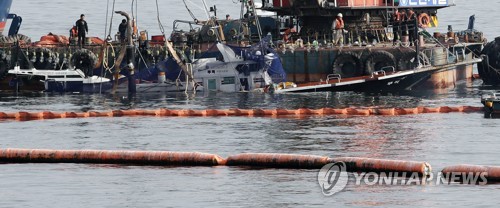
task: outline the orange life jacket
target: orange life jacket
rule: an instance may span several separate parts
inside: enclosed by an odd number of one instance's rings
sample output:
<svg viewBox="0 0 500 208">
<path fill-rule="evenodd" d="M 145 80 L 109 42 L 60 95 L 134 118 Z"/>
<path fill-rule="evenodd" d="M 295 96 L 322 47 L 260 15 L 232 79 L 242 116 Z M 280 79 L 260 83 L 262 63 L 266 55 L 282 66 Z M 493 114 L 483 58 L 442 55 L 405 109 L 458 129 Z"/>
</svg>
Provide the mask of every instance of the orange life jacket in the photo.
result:
<svg viewBox="0 0 500 208">
<path fill-rule="evenodd" d="M 335 29 L 338 30 L 343 29 L 344 27 L 344 20 L 342 19 L 338 19 L 337 17 L 336 22 L 336 24 Z"/>
<path fill-rule="evenodd" d="M 402 14 L 398 11 L 396 11 L 394 15 L 394 21 L 396 22 L 400 22 L 402 19 Z"/>
</svg>

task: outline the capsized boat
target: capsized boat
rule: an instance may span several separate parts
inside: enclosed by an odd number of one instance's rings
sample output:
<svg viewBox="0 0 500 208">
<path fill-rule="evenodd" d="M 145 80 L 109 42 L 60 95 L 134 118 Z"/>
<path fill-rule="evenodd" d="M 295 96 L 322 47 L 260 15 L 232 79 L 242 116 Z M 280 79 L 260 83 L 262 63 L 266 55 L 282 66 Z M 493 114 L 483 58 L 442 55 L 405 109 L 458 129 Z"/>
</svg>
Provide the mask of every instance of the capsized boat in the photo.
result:
<svg viewBox="0 0 500 208">
<path fill-rule="evenodd" d="M 79 69 L 51 70 L 39 70 L 34 68 L 30 69 L 21 69 L 18 65 L 13 69 L 8 71 L 8 73 L 16 76 L 17 77 L 39 77 L 43 78 L 40 81 L 44 83 L 46 92 L 73 92 L 92 93 L 103 92 L 112 89 L 112 83 L 110 79 L 102 77 L 96 76 L 87 76 Z M 18 86 L 21 83 L 17 82 Z"/>
<path fill-rule="evenodd" d="M 286 75 L 282 66 L 279 58 L 275 51 L 264 45 L 268 45 L 269 38 L 261 43 L 249 48 L 240 48 L 240 56 L 233 48 L 218 42 L 216 46 L 222 56 L 222 59 L 212 58 L 207 58 L 199 59 L 193 62 L 194 77 L 196 82 L 206 91 L 234 92 L 243 91 L 263 91 L 267 87 L 271 86 L 275 82 L 279 82 L 283 81 Z"/>
<path fill-rule="evenodd" d="M 406 71 L 398 71 L 393 67 L 385 67 L 378 71 L 373 72 L 370 76 L 364 76 L 345 78 L 340 74 L 332 74 L 328 75 L 325 81 L 304 83 L 305 84 L 291 85 L 287 85 L 284 83 L 273 86 L 276 93 L 296 92 L 309 92 L 332 91 L 361 91 L 368 92 L 410 90 L 421 82 L 427 79 L 435 73 L 444 70 L 442 67 L 434 66 L 428 61 L 424 61 L 420 60 L 417 67 Z M 476 59 L 459 61 L 455 63 L 451 63 L 447 66 L 453 67 L 465 64 L 473 64 L 481 62 L 481 58 L 474 58 Z"/>
</svg>

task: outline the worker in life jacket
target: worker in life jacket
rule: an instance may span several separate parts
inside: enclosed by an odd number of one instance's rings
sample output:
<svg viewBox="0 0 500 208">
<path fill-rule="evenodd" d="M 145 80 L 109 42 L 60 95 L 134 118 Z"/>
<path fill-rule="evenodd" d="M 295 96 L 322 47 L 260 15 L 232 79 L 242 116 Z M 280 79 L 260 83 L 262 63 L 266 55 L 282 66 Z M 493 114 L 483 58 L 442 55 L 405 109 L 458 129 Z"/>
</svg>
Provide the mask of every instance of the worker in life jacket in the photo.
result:
<svg viewBox="0 0 500 208">
<path fill-rule="evenodd" d="M 401 33 L 401 29 L 402 13 L 396 8 L 394 12 L 393 19 L 393 31 L 394 35 L 393 42 L 395 45 L 400 39 Z"/>
<path fill-rule="evenodd" d="M 88 27 L 87 22 L 83 19 L 85 19 L 85 15 L 83 14 L 81 14 L 80 19 L 75 23 L 78 35 L 78 43 L 82 48 L 85 44 L 86 35 L 88 32 Z"/>
<path fill-rule="evenodd" d="M 75 27 L 74 25 L 70 30 L 70 36 L 68 37 L 73 38 L 77 38 L 78 34 L 76 25 Z"/>
<path fill-rule="evenodd" d="M 333 32 L 333 44 L 336 45 L 343 45 L 344 41 L 343 39 L 344 33 L 344 27 L 345 27 L 342 13 L 339 13 L 334 21 L 333 20 L 332 28 L 331 28 Z"/>
<path fill-rule="evenodd" d="M 406 30 L 409 37 L 410 45 L 411 46 L 413 46 L 415 39 L 415 33 L 418 29 L 416 26 L 416 15 L 413 9 L 408 9 L 406 13 Z"/>
</svg>

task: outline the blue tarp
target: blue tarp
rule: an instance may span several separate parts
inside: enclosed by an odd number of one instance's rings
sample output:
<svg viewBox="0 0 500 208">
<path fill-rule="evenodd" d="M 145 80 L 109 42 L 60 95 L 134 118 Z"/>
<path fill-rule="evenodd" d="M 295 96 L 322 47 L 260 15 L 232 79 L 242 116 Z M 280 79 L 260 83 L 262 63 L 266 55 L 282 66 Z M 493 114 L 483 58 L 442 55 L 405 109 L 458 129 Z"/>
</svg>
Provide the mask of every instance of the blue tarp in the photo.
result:
<svg viewBox="0 0 500 208">
<path fill-rule="evenodd" d="M 171 59 L 171 57 L 167 59 L 158 63 L 152 67 L 140 71 L 135 75 L 137 79 L 149 81 L 157 81 L 159 72 L 165 72 L 166 76 L 166 78 L 173 81 L 179 78 L 184 81 L 185 76 L 181 68 L 172 57 Z"/>
</svg>

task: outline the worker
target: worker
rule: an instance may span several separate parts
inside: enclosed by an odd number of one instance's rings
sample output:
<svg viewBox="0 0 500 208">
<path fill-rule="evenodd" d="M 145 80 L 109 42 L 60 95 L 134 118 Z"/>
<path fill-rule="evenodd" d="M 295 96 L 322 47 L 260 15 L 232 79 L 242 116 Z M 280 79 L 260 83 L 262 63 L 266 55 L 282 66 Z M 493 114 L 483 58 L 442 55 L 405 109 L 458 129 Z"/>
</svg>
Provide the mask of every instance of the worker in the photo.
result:
<svg viewBox="0 0 500 208">
<path fill-rule="evenodd" d="M 415 20 L 416 22 L 416 15 L 413 9 L 408 9 L 406 15 L 406 29 L 409 37 L 410 45 L 411 46 L 413 46 L 415 39 L 415 34 L 416 30 L 419 30 L 416 27 Z"/>
<path fill-rule="evenodd" d="M 232 20 L 231 19 L 231 18 L 229 14 L 227 14 L 226 17 L 226 21 Z"/>
<path fill-rule="evenodd" d="M 127 22 L 126 18 L 125 20 L 124 18 L 119 26 L 120 41 L 121 43 L 125 43 L 126 39 L 127 27 L 128 27 Z"/>
<path fill-rule="evenodd" d="M 393 40 L 394 46 L 400 39 L 401 33 L 400 35 L 401 28 L 402 14 L 402 12 L 401 14 L 397 8 L 396 8 L 394 12 L 393 19 L 393 36 L 394 36 Z"/>
<path fill-rule="evenodd" d="M 86 35 L 88 32 L 88 27 L 87 22 L 83 19 L 85 19 L 85 15 L 81 13 L 80 18 L 77 22 L 76 20 L 76 27 L 78 35 L 78 44 L 82 47 L 85 45 Z"/>
<path fill-rule="evenodd" d="M 339 45 L 337 44 L 343 45 L 344 39 L 343 41 L 344 31 L 344 22 L 342 13 L 339 13 L 336 18 L 333 22 L 332 26 L 333 36 L 334 37 L 333 42 L 334 45 Z"/>
</svg>

